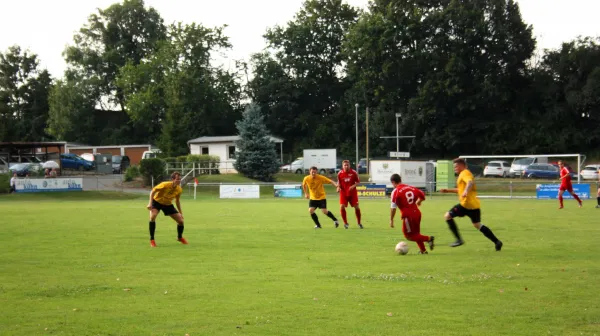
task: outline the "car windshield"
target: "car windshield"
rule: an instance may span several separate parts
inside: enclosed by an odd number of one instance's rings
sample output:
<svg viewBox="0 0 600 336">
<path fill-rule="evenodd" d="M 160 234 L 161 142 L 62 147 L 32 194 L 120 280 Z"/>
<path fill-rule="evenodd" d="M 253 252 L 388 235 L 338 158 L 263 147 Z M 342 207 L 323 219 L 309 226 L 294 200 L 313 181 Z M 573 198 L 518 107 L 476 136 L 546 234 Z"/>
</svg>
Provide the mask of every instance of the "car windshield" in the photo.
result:
<svg viewBox="0 0 600 336">
<path fill-rule="evenodd" d="M 301 160 L 297 160 L 293 162 L 291 163 L 293 164 L 299 164 L 303 161 Z"/>
<path fill-rule="evenodd" d="M 533 158 L 522 158 L 524 159 L 519 159 L 514 161 L 514 164 L 523 165 L 529 165 L 533 163 L 535 159 Z"/>
<path fill-rule="evenodd" d="M 11 167 L 11 169 L 16 170 L 21 170 L 26 168 L 30 165 L 27 163 L 18 163 L 20 164 L 16 164 Z"/>
<path fill-rule="evenodd" d="M 121 163 L 121 157 L 119 156 L 113 156 L 112 158 L 112 162 L 115 163 Z"/>
<path fill-rule="evenodd" d="M 499 167 L 501 166 L 500 163 L 498 163 L 490 162 L 488 165 L 488 166 L 493 167 Z"/>
</svg>

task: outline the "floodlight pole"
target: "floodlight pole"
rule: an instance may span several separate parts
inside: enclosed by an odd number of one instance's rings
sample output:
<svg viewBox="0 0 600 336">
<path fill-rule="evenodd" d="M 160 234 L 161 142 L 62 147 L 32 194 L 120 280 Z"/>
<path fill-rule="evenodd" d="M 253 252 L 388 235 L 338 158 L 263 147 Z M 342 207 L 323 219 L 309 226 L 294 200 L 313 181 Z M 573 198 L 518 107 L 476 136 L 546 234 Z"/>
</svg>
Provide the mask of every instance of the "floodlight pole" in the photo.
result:
<svg viewBox="0 0 600 336">
<path fill-rule="evenodd" d="M 399 118 L 401 117 L 401 113 L 397 113 L 395 114 L 396 118 L 396 141 L 397 145 L 396 152 L 399 152 Z M 399 159 L 398 157 L 397 159 Z"/>
<path fill-rule="evenodd" d="M 359 105 L 357 102 L 355 105 L 355 124 L 356 138 L 355 143 L 356 141 L 356 150 L 355 154 L 356 156 L 355 167 L 357 167 L 359 160 L 358 141 L 358 109 Z"/>
</svg>

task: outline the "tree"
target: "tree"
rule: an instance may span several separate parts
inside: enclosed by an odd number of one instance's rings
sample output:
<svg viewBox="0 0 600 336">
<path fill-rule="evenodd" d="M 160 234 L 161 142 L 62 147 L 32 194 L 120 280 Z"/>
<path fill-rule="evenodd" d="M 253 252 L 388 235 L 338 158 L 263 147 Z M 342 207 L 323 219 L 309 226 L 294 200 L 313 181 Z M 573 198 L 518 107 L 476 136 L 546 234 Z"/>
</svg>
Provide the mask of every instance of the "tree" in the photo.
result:
<svg viewBox="0 0 600 336">
<path fill-rule="evenodd" d="M 242 119 L 235 123 L 240 137 L 236 144 L 237 150 L 234 168 L 239 172 L 245 176 L 262 181 L 274 181 L 274 175 L 279 171 L 279 163 L 274 145 L 270 138 L 270 134 L 265 124 L 263 115 L 259 106 L 255 104 L 251 104 L 245 108 Z"/>
<path fill-rule="evenodd" d="M 0 139 L 7 141 L 39 141 L 49 139 L 49 135 L 45 132 L 48 115 L 48 93 L 52 85 L 52 79 L 47 70 L 38 70 L 39 62 L 36 55 L 28 51 L 24 51 L 18 46 L 11 46 L 6 53 L 0 53 Z"/>
<path fill-rule="evenodd" d="M 268 127 L 287 139 L 286 149 L 298 153 L 307 146 L 329 146 L 333 143 L 343 143 L 352 138 L 354 126 L 353 109 L 342 106 L 341 102 L 348 86 L 342 73 L 343 58 L 341 52 L 342 43 L 349 28 L 357 19 L 359 11 L 340 0 L 307 0 L 292 20 L 284 26 L 277 26 L 267 30 L 265 35 L 269 48 L 265 53 L 253 55 L 254 75 L 248 86 L 250 98 L 261 107 L 265 114 Z"/>
</svg>

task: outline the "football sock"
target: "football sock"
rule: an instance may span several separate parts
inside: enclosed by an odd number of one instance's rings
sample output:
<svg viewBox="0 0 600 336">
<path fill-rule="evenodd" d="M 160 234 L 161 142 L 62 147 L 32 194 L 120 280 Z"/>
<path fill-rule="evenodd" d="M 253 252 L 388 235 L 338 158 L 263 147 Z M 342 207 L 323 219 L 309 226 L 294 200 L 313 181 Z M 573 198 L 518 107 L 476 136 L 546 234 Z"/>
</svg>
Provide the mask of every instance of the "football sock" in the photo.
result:
<svg viewBox="0 0 600 336">
<path fill-rule="evenodd" d="M 458 240 L 462 240 L 459 233 L 457 226 L 454 220 L 452 219 L 446 221 L 449 227 L 449 228 L 457 239 Z"/>
<path fill-rule="evenodd" d="M 154 221 L 150 221 L 149 224 L 150 240 L 154 240 L 154 238 L 156 227 L 156 223 Z"/>
<path fill-rule="evenodd" d="M 343 206 L 341 209 L 341 214 L 344 224 L 348 224 L 347 217 L 346 209 Z"/>
<path fill-rule="evenodd" d="M 597 202 L 600 207 L 600 196 L 597 197 Z"/>
<path fill-rule="evenodd" d="M 580 203 L 581 203 L 581 201 L 577 194 L 572 194 L 575 199 Z"/>
<path fill-rule="evenodd" d="M 177 225 L 178 240 L 179 239 L 183 238 L 182 237 L 182 236 L 184 229 L 184 224 L 182 223 L 181 225 Z"/>
<path fill-rule="evenodd" d="M 415 234 L 416 233 L 411 234 L 408 234 L 404 236 L 409 240 L 417 242 L 427 242 L 431 239 L 429 238 L 431 237 L 422 235 L 419 233 Z"/>
<path fill-rule="evenodd" d="M 316 213 L 312 213 L 311 216 L 311 217 L 317 226 L 321 226 L 319 222 L 318 215 L 317 217 Z"/>
<path fill-rule="evenodd" d="M 420 251 L 425 252 L 426 252 L 426 249 L 424 243 L 421 241 L 416 241 L 417 244 L 420 250 Z"/>
<path fill-rule="evenodd" d="M 560 196 L 559 197 L 560 206 L 563 207 L 563 199 L 562 195 Z"/>
<path fill-rule="evenodd" d="M 487 227 L 482 224 L 479 229 L 482 234 L 490 240 L 495 243 L 499 242 L 498 241 L 498 240 L 491 230 L 491 229 Z"/>
<path fill-rule="evenodd" d="M 355 213 L 357 220 L 358 224 L 361 224 L 361 210 L 359 208 L 355 208 Z"/>
<path fill-rule="evenodd" d="M 328 211 L 327 216 L 332 219 L 332 220 L 337 222 L 337 218 L 333 215 L 331 211 Z"/>
</svg>

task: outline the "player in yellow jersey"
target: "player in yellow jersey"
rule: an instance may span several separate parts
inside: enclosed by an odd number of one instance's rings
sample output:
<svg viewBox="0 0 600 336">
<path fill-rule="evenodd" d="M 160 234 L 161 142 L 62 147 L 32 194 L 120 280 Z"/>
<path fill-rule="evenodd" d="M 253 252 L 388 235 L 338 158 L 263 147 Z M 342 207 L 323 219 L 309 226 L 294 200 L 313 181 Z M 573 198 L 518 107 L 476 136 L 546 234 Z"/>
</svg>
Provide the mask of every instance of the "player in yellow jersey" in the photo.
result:
<svg viewBox="0 0 600 336">
<path fill-rule="evenodd" d="M 154 237 L 156 226 L 155 220 L 161 210 L 165 216 L 169 216 L 177 222 L 177 232 L 178 236 L 177 240 L 183 244 L 187 244 L 186 239 L 182 236 L 184 229 L 184 221 L 183 214 L 180 202 L 180 195 L 182 194 L 181 179 L 181 175 L 178 171 L 171 174 L 171 181 L 163 182 L 155 186 L 150 193 L 150 199 L 147 208 L 150 212 L 150 220 L 149 224 L 150 238 L 150 243 L 151 247 L 156 247 Z M 177 206 L 176 210 L 172 203 L 174 199 Z"/>
<path fill-rule="evenodd" d="M 446 213 L 444 217 L 450 229 L 453 233 L 457 240 L 449 246 L 456 247 L 464 244 L 455 222 L 453 218 L 467 216 L 471 219 L 473 226 L 477 229 L 486 237 L 494 243 L 496 251 L 500 251 L 503 245 L 501 241 L 497 239 L 490 228 L 481 224 L 481 218 L 480 203 L 477 197 L 477 192 L 473 175 L 467 168 L 465 160 L 459 158 L 453 160 L 454 169 L 455 173 L 459 174 L 457 180 L 457 189 L 441 189 L 440 192 L 447 193 L 458 193 L 459 203 Z"/>
<path fill-rule="evenodd" d="M 310 174 L 303 179 L 302 186 L 306 198 L 309 199 L 309 212 L 316 225 L 314 229 L 320 229 L 321 227 L 319 220 L 315 212 L 316 208 L 320 208 L 324 214 L 333 220 L 336 228 L 339 226 L 338 220 L 336 218 L 331 212 L 327 210 L 326 195 L 323 185 L 325 183 L 331 184 L 337 188 L 337 183 L 324 176 L 317 174 L 318 169 L 314 166 L 310 168 Z"/>
</svg>

